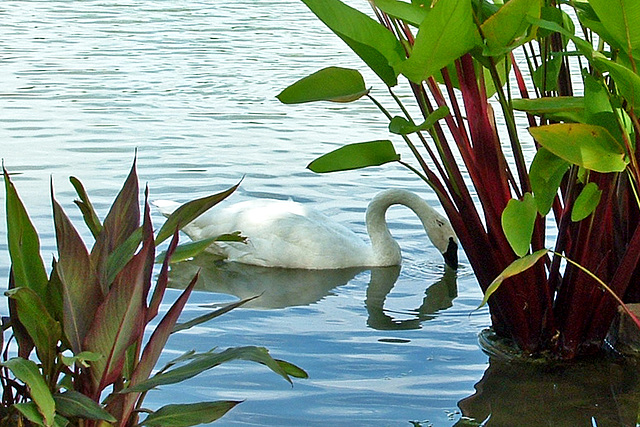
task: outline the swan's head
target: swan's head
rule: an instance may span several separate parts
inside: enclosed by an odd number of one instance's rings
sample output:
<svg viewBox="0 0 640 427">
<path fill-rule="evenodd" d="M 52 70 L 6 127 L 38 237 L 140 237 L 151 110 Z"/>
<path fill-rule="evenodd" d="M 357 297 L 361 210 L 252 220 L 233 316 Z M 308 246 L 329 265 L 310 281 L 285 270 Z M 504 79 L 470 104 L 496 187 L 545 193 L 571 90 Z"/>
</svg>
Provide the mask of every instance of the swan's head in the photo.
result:
<svg viewBox="0 0 640 427">
<path fill-rule="evenodd" d="M 434 246 L 442 253 L 445 263 L 453 269 L 458 269 L 458 240 L 449 221 L 444 217 L 434 212 L 427 220 L 423 222 L 429 238 Z"/>
</svg>

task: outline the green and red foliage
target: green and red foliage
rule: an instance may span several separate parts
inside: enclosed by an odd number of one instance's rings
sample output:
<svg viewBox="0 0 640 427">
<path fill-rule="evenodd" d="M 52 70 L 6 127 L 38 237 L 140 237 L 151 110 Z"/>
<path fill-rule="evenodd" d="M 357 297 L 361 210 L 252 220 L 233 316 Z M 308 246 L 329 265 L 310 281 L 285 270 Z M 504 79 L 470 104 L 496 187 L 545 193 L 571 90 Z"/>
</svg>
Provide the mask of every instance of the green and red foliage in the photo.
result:
<svg viewBox="0 0 640 427">
<path fill-rule="evenodd" d="M 262 363 L 291 383 L 290 377 L 305 377 L 306 373 L 294 365 L 271 358 L 263 347 L 241 347 L 203 353 L 188 352 L 152 375 L 170 334 L 218 316 L 245 302 L 240 301 L 182 325 L 176 324 L 196 282 L 196 276 L 154 327 L 150 337 L 145 338 L 145 332 L 157 316 L 167 288 L 169 261 L 178 246 L 178 229 L 232 193 L 235 187 L 221 193 L 188 202 L 168 219 L 155 238 L 146 189 L 141 224 L 138 181 L 134 162 L 131 171 L 102 224 L 79 180 L 71 178 L 80 199 L 76 201 L 96 242 L 90 250 L 54 196 L 52 184 L 51 196 L 58 254 L 48 275 L 41 257 L 38 235 L 6 170 L 4 174 L 6 192 L 9 250 L 12 264 L 8 291 L 10 314 L 2 332 L 11 332 L 17 344 L 17 351 L 10 350 L 11 340 L 5 342 L 0 377 L 4 418 L 33 425 L 56 426 L 130 426 L 137 425 L 188 426 L 215 421 L 240 401 L 222 401 L 164 406 L 156 411 L 143 410 L 141 406 L 147 392 L 153 387 L 180 382 L 227 361 L 239 359 Z M 173 236 L 153 286 L 156 246 Z M 140 413 L 147 413 L 143 420 L 139 420 Z"/>
<path fill-rule="evenodd" d="M 395 117 L 375 99 L 356 69 L 327 68 L 289 86 L 277 98 L 289 104 L 321 100 L 343 102 L 367 97 L 377 105 L 390 122 L 389 131 L 403 138 L 418 165 L 400 159 L 390 140 L 349 145 L 350 149 L 328 153 L 310 164 L 312 171 L 328 172 L 398 161 L 416 173 L 436 192 L 460 240 L 484 293 L 493 285 L 488 299 L 493 328 L 499 335 L 513 340 L 524 353 L 570 359 L 600 351 L 619 304 L 611 294 L 622 295 L 627 302 L 640 300 L 640 230 L 639 167 L 637 145 L 639 134 L 640 78 L 636 64 L 640 48 L 640 11 L 635 2 L 528 0 L 490 1 L 484 0 L 369 0 L 375 19 L 337 0 L 303 0 L 313 13 L 337 35 L 382 79 L 400 114 Z M 414 97 L 422 120 L 414 120 L 395 91 L 401 75 Z M 539 252 L 538 261 L 507 277 L 500 274 L 521 257 Z M 515 124 L 517 111 L 528 121 L 528 132 Z M 537 151 L 533 159 L 526 159 L 522 141 Z M 541 252 L 553 237 L 553 251 Z M 576 23 L 584 35 L 576 36 Z M 605 292 L 600 283 L 606 283 L 610 292 Z M 550 222 L 555 232 L 547 235 Z"/>
</svg>

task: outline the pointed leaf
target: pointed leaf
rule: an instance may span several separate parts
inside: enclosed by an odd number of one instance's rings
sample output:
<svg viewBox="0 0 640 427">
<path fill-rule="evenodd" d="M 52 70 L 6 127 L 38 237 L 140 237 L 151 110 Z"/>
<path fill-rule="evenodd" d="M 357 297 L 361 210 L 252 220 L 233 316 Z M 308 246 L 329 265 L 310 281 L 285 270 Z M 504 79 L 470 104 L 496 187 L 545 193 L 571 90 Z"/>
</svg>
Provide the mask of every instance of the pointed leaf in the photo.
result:
<svg viewBox="0 0 640 427">
<path fill-rule="evenodd" d="M 397 82 L 397 75 L 393 67 L 404 59 L 404 50 L 401 44 L 389 30 L 365 14 L 337 0 L 302 0 L 312 10 L 314 14 L 351 48 L 389 87 L 395 86 Z"/>
<path fill-rule="evenodd" d="M 437 1 L 421 24 L 410 57 L 405 61 L 397 66 L 398 70 L 413 82 L 419 83 L 436 73 L 481 43 L 477 29 L 473 19 L 473 13 L 470 0 Z"/>
<path fill-rule="evenodd" d="M 98 307 L 103 297 L 101 288 L 91 267 L 90 256 L 80 236 L 66 214 L 53 195 L 52 187 L 52 205 L 59 259 L 56 265 L 56 272 L 61 284 L 64 311 L 63 312 L 63 329 L 74 353 L 82 352 L 82 344 Z"/>
<path fill-rule="evenodd" d="M 562 62 L 562 56 L 556 56 L 546 61 L 533 72 L 532 77 L 536 87 L 543 91 L 556 91 L 558 87 L 558 79 Z"/>
<path fill-rule="evenodd" d="M 576 222 L 581 221 L 593 213 L 599 204 L 602 192 L 594 182 L 589 182 L 582 190 L 575 201 L 571 213 L 571 221 Z"/>
<path fill-rule="evenodd" d="M 121 393 L 144 392 L 156 387 L 163 385 L 178 383 L 195 376 L 205 371 L 221 364 L 234 360 L 246 360 L 260 363 L 265 365 L 291 383 L 291 380 L 285 370 L 269 355 L 268 350 L 262 347 L 257 347 L 249 346 L 247 347 L 240 347 L 230 348 L 218 353 L 205 353 L 192 356 L 192 360 L 186 364 L 158 374 L 132 387 L 129 387 L 121 391 Z"/>
<path fill-rule="evenodd" d="M 485 292 L 482 302 L 478 307 L 479 308 L 485 305 L 490 297 L 506 279 L 521 273 L 532 267 L 534 265 L 550 251 L 547 249 L 541 249 L 529 255 L 515 260 L 501 273 L 494 279 Z"/>
<path fill-rule="evenodd" d="M 570 167 L 569 163 L 540 146 L 531 164 L 529 176 L 533 193 L 534 193 L 536 205 L 539 213 L 543 216 L 548 214 L 557 195 L 563 177 Z"/>
<path fill-rule="evenodd" d="M 640 28 L 638 24 L 640 21 L 640 3 L 635 0 L 590 0 L 589 3 L 606 29 L 618 42 L 630 56 L 635 51 L 640 51 Z"/>
<path fill-rule="evenodd" d="M 357 100 L 368 93 L 363 77 L 357 70 L 335 67 L 328 67 L 314 73 L 294 83 L 281 92 L 277 97 L 283 104 L 296 104 L 317 101 L 350 102 Z"/>
<path fill-rule="evenodd" d="M 537 208 L 533 196 L 529 193 L 525 193 L 523 200 L 510 199 L 502 214 L 501 219 L 502 227 L 506 237 L 510 245 L 516 254 L 521 257 L 525 255 L 529 252 L 535 222 L 537 215 Z"/>
<path fill-rule="evenodd" d="M 527 41 L 525 34 L 530 25 L 527 20 L 527 17 L 540 18 L 541 6 L 540 0 L 510 0 L 501 6 L 499 10 L 488 18 L 481 26 L 481 30 L 485 39 L 486 47 L 484 54 L 488 56 L 501 55 L 519 45 Z"/>
<path fill-rule="evenodd" d="M 158 245 L 174 234 L 177 229 L 180 229 L 211 208 L 234 192 L 240 184 L 240 182 L 227 190 L 213 195 L 190 201 L 181 206 L 169 216 L 159 231 L 155 240 L 156 245 Z"/>
<path fill-rule="evenodd" d="M 387 140 L 349 144 L 324 155 L 311 162 L 307 167 L 314 172 L 319 173 L 333 172 L 356 169 L 372 166 L 378 166 L 387 163 L 400 160 L 400 156 L 396 152 L 392 142 Z"/>
<path fill-rule="evenodd" d="M 30 401 L 31 402 L 18 403 L 13 405 L 12 407 L 19 411 L 25 418 L 35 425 L 45 426 L 46 422 L 43 417 L 38 411 L 38 407 L 35 403 Z M 54 420 L 52 427 L 64 427 L 68 425 L 69 421 L 63 417 L 59 415 L 55 415 Z"/>
<path fill-rule="evenodd" d="M 53 395 L 58 412 L 66 417 L 87 419 L 96 420 L 103 420 L 114 424 L 117 420 L 99 404 L 84 394 L 71 390 L 61 393 Z"/>
<path fill-rule="evenodd" d="M 217 420 L 242 401 L 217 401 L 215 402 L 204 402 L 189 404 L 178 404 L 166 405 L 155 412 L 150 414 L 140 425 L 165 427 L 186 427 L 201 424 L 210 423 Z"/>
<path fill-rule="evenodd" d="M 173 333 L 184 330 L 190 329 L 190 328 L 201 324 L 211 320 L 245 304 L 246 303 L 260 297 L 260 295 L 255 296 L 251 297 L 232 303 L 230 303 L 210 313 L 207 313 L 189 321 L 183 323 L 177 324 L 174 328 L 172 332 Z"/>
<path fill-rule="evenodd" d="M 46 372 L 52 372 L 51 370 L 54 365 L 57 354 L 57 346 L 58 342 L 61 338 L 62 332 L 60 324 L 49 314 L 46 306 L 38 295 L 32 290 L 28 288 L 15 288 L 6 292 L 7 296 L 15 301 L 19 320 L 25 328 L 35 345 L 37 354 Z"/>
<path fill-rule="evenodd" d="M 576 123 L 574 124 L 556 124 L 529 128 L 529 132 L 533 135 L 537 142 L 551 152 L 569 162 L 588 169 L 603 173 L 624 171 L 628 162 L 624 150 L 607 130 L 600 126 Z"/>
<path fill-rule="evenodd" d="M 640 77 L 637 73 L 621 64 L 617 63 L 605 58 L 601 53 L 594 53 L 591 61 L 597 69 L 603 72 L 608 72 L 615 82 L 620 93 L 629 103 L 635 110 L 640 110 Z"/>
<path fill-rule="evenodd" d="M 224 234 L 217 236 L 183 244 L 177 246 L 170 260 L 171 263 L 175 263 L 192 258 L 203 252 L 215 242 L 228 242 L 247 243 L 247 238 L 241 235 L 239 231 L 234 233 Z M 156 263 L 160 263 L 164 261 L 166 252 L 162 252 L 155 260 Z"/>
<path fill-rule="evenodd" d="M 549 119 L 558 121 L 569 122 L 584 122 L 585 108 L 584 97 L 560 97 L 548 97 L 529 99 L 513 99 L 512 104 L 514 110 L 522 111 L 539 116 L 543 115 Z"/>
<path fill-rule="evenodd" d="M 82 213 L 85 221 L 94 238 L 96 238 L 101 232 L 103 227 L 85 189 L 80 180 L 72 176 L 69 179 L 78 194 L 79 200 L 74 201 Z"/>
<path fill-rule="evenodd" d="M 49 426 L 53 425 L 55 413 L 55 403 L 53 397 L 46 384 L 44 379 L 37 366 L 33 361 L 20 358 L 13 358 L 1 364 L 9 369 L 13 374 L 18 379 L 28 386 L 30 395 L 33 401 L 37 406 L 40 413 L 44 418 L 45 424 Z"/>
<path fill-rule="evenodd" d="M 425 19 L 430 9 L 415 3 L 408 3 L 403 1 L 391 0 L 375 0 L 373 4 L 388 15 L 395 17 L 414 26 L 418 27 L 423 20 Z"/>
<path fill-rule="evenodd" d="M 419 125 L 415 125 L 415 124 L 402 117 L 398 116 L 393 117 L 390 122 L 389 127 L 390 132 L 401 135 L 405 135 L 419 131 L 428 130 L 434 126 L 437 121 L 449 115 L 449 107 L 443 106 L 435 110 L 430 114 L 427 117 L 424 122 Z"/>
<path fill-rule="evenodd" d="M 36 231 L 10 177 L 8 172 L 3 165 L 3 170 L 5 183 L 7 232 L 9 254 L 11 259 L 15 287 L 27 287 L 33 290 L 40 296 L 46 296 L 47 274 L 40 253 L 40 242 Z"/>
</svg>

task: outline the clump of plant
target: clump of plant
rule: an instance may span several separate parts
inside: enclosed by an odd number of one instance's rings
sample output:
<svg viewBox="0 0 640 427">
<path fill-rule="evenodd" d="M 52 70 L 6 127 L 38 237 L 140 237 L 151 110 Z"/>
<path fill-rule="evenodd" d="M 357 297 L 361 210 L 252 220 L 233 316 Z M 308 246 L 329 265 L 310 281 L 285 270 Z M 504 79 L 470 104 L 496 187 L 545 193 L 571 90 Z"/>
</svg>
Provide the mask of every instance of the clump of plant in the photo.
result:
<svg viewBox="0 0 640 427">
<path fill-rule="evenodd" d="M 265 365 L 288 381 L 293 377 L 306 377 L 306 373 L 292 364 L 272 358 L 265 348 L 252 346 L 200 353 L 190 351 L 171 361 L 154 373 L 154 368 L 171 334 L 227 312 L 245 301 L 235 303 L 184 324 L 176 324 L 196 282 L 196 277 L 155 324 L 167 285 L 169 262 L 178 245 L 178 229 L 232 193 L 235 188 L 185 204 L 169 218 L 154 237 L 146 189 L 141 223 L 138 182 L 135 164 L 105 219 L 101 222 L 79 180 L 70 178 L 80 198 L 76 202 L 95 241 L 91 249 L 87 248 L 80 235 L 54 197 L 52 184 L 51 193 L 57 250 L 50 273 L 46 271 L 41 255 L 38 235 L 7 171 L 3 170 L 5 179 L 7 232 L 11 265 L 9 284 L 9 316 L 3 320 L 3 348 L 0 378 L 2 388 L 2 425 L 83 426 L 187 426 L 215 421 L 240 402 L 222 401 L 167 405 L 154 411 L 141 407 L 147 392 L 156 386 L 178 383 L 225 362 L 238 359 L 254 361 Z M 156 246 L 172 237 L 154 287 L 153 281 Z M 9 333 L 12 337 L 4 342 L 4 336 Z M 145 331 L 152 334 L 145 339 Z"/>
<path fill-rule="evenodd" d="M 416 162 L 401 160 L 390 139 L 348 145 L 313 161 L 308 168 L 320 173 L 398 162 L 413 171 L 436 192 L 460 240 L 488 302 L 495 333 L 513 340 L 525 354 L 545 354 L 566 359 L 599 352 L 619 305 L 612 293 L 632 302 L 640 299 L 640 257 L 639 136 L 640 78 L 637 64 L 640 57 L 640 9 L 633 1 L 479 0 L 369 0 L 375 19 L 337 0 L 302 0 L 305 4 L 371 68 L 387 88 L 396 111 L 387 110 L 371 93 L 358 70 L 328 67 L 291 85 L 277 97 L 286 104 L 323 100 L 347 103 L 365 97 L 371 100 L 389 120 L 389 131 L 404 141 Z M 416 104 L 410 109 L 396 88 L 400 75 L 407 79 L 402 94 L 412 93 Z M 522 141 L 535 140 L 535 156 L 528 162 Z M 516 110 L 526 114 L 528 133 L 516 127 Z M 546 249 L 549 224 L 556 232 L 552 250 Z M 579 22 L 575 23 L 565 9 L 572 9 Z"/>
</svg>

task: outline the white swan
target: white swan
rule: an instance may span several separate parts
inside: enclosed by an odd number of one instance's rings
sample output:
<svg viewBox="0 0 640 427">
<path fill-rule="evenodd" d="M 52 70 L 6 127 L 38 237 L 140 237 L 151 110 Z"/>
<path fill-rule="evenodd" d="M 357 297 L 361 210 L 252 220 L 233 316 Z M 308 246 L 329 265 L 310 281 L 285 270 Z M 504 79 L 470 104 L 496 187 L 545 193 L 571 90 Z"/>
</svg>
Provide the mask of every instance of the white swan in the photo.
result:
<svg viewBox="0 0 640 427">
<path fill-rule="evenodd" d="M 389 232 L 384 215 L 391 205 L 398 204 L 407 206 L 417 214 L 434 246 L 443 254 L 445 261 L 450 267 L 457 268 L 457 238 L 448 220 L 438 213 L 419 196 L 406 190 L 390 189 L 381 192 L 372 199 L 366 211 L 366 225 L 371 241 L 371 246 L 350 230 L 322 214 L 296 202 L 265 199 L 246 201 L 222 209 L 214 208 L 181 229 L 194 241 L 240 230 L 248 239 L 248 243 L 216 243 L 217 248 L 231 261 L 268 267 L 311 269 L 332 269 L 354 267 L 381 267 L 401 264 L 401 248 Z M 153 202 L 164 216 L 169 216 L 181 204 L 169 201 Z"/>
</svg>

